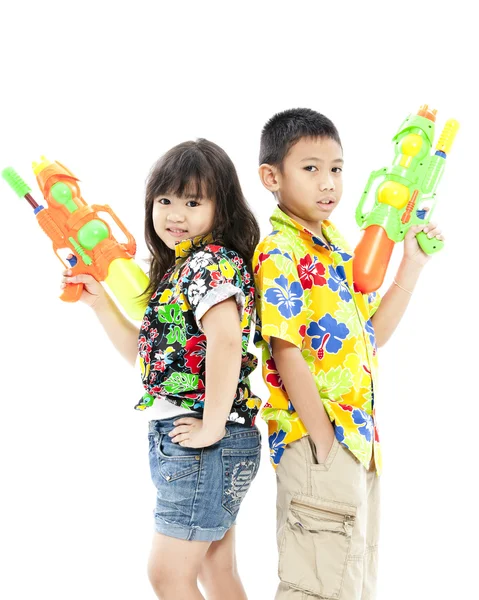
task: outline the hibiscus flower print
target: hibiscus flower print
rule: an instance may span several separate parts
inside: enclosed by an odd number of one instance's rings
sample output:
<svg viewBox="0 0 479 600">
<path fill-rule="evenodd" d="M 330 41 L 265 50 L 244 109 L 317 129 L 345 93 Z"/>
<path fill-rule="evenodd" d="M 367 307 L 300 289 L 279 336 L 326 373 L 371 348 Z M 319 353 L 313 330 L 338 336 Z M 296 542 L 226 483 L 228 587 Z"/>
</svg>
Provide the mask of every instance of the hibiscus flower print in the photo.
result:
<svg viewBox="0 0 479 600">
<path fill-rule="evenodd" d="M 207 288 L 203 279 L 199 279 L 196 281 L 191 283 L 188 289 L 188 294 L 191 305 L 195 307 L 197 306 L 201 299 L 205 294 Z"/>
<path fill-rule="evenodd" d="M 324 356 L 324 351 L 333 354 L 337 354 L 341 349 L 343 344 L 342 340 L 346 339 L 350 331 L 344 323 L 339 323 L 328 313 L 317 322 L 311 322 L 307 330 L 307 334 L 312 338 L 311 346 L 318 351 L 318 358 L 321 360 Z"/>
<path fill-rule="evenodd" d="M 279 464 L 281 458 L 284 452 L 285 446 L 284 439 L 286 435 L 286 431 L 278 431 L 269 436 L 270 455 L 272 460 L 274 464 Z"/>
<path fill-rule="evenodd" d="M 278 372 L 273 358 L 266 361 L 266 367 L 269 372 L 266 377 L 266 381 L 275 387 L 284 389 L 283 383 L 281 378 Z"/>
<path fill-rule="evenodd" d="M 368 442 L 372 440 L 374 432 L 374 426 L 372 417 L 363 411 L 356 409 L 352 413 L 352 417 L 355 424 L 362 426 L 358 428 L 359 433 L 365 437 Z"/>
<path fill-rule="evenodd" d="M 349 302 L 352 298 L 348 285 L 344 268 L 344 267 L 340 265 L 335 268 L 332 266 L 328 266 L 330 277 L 327 282 L 330 289 L 336 292 L 339 290 L 339 294 L 342 300 Z"/>
<path fill-rule="evenodd" d="M 199 336 L 194 336 L 187 340 L 185 348 L 186 367 L 193 373 L 200 373 L 200 369 L 206 357 L 206 338 L 203 334 Z"/>
<path fill-rule="evenodd" d="M 289 287 L 287 278 L 283 275 L 273 281 L 281 287 L 277 288 L 268 288 L 265 294 L 265 298 L 268 303 L 278 306 L 278 310 L 282 316 L 288 319 L 298 315 L 301 311 L 304 302 L 301 299 L 303 295 L 303 288 L 299 282 L 293 282 Z"/>
<path fill-rule="evenodd" d="M 200 269 L 205 267 L 210 264 L 211 264 L 212 260 L 212 254 L 202 251 L 196 253 L 189 263 L 190 268 L 194 271 L 198 271 Z"/>
<path fill-rule="evenodd" d="M 299 264 L 297 268 L 299 277 L 301 281 L 303 289 L 310 289 L 314 286 L 322 286 L 326 284 L 326 280 L 323 276 L 325 273 L 325 267 L 315 256 L 313 261 L 310 255 L 306 255 L 304 258 L 300 259 Z"/>
</svg>

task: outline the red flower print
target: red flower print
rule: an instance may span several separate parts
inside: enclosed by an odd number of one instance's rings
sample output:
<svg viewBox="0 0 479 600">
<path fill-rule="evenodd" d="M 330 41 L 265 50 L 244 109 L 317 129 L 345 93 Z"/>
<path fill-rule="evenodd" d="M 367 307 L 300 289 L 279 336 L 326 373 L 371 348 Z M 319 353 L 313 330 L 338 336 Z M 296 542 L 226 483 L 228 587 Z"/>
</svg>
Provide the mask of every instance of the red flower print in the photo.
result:
<svg viewBox="0 0 479 600">
<path fill-rule="evenodd" d="M 258 263 L 255 268 L 254 271 L 255 274 L 258 273 L 259 269 L 260 269 L 261 265 L 265 260 L 269 258 L 269 254 L 261 253 L 260 253 L 258 257 Z"/>
<path fill-rule="evenodd" d="M 306 325 L 302 325 L 299 330 L 299 333 L 303 339 L 306 333 Z"/>
<path fill-rule="evenodd" d="M 245 286 L 249 285 L 251 280 L 251 277 L 248 271 L 244 275 L 243 279 Z"/>
<path fill-rule="evenodd" d="M 218 286 L 219 284 L 224 283 L 224 278 L 222 274 L 218 271 L 211 271 L 211 276 L 210 287 L 214 288 Z"/>
<path fill-rule="evenodd" d="M 351 406 L 340 403 L 337 404 L 343 409 L 343 410 L 351 412 L 353 411 L 353 408 Z"/>
<path fill-rule="evenodd" d="M 155 328 L 150 330 L 149 335 L 150 339 L 153 340 L 159 335 L 157 329 Z"/>
<path fill-rule="evenodd" d="M 150 322 L 149 319 L 145 316 L 142 323 L 141 328 L 142 330 L 146 330 L 150 326 Z"/>
<path fill-rule="evenodd" d="M 206 352 L 206 335 L 200 335 L 198 336 L 194 336 L 187 340 L 185 350 L 185 364 L 192 374 L 196 374 L 200 373 L 200 368 L 205 360 Z"/>
<path fill-rule="evenodd" d="M 153 368 L 155 371 L 159 371 L 164 372 L 166 368 L 166 364 L 164 360 L 161 360 L 154 363 Z"/>
<path fill-rule="evenodd" d="M 311 289 L 313 285 L 321 286 L 326 284 L 326 280 L 323 276 L 325 273 L 325 269 L 324 265 L 315 259 L 313 263 L 310 254 L 301 259 L 297 268 L 301 283 L 304 289 Z"/>
<path fill-rule="evenodd" d="M 266 381 L 272 385 L 273 387 L 280 388 L 285 391 L 282 380 L 276 368 L 275 363 L 273 358 L 266 361 L 266 366 L 269 371 L 273 371 L 266 376 Z"/>
</svg>

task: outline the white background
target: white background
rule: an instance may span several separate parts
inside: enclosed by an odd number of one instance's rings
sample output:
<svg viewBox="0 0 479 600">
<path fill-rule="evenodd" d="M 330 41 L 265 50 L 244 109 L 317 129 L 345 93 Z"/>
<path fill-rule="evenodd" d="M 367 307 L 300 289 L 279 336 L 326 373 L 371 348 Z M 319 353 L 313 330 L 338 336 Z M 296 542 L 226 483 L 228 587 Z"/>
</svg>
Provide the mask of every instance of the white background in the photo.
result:
<svg viewBox="0 0 479 600">
<path fill-rule="evenodd" d="M 31 185 L 34 197 L 41 200 L 30 165 L 43 154 L 64 163 L 81 179 L 83 196 L 90 203 L 109 203 L 139 241 L 138 258 L 147 258 L 143 237 L 144 182 L 151 164 L 164 152 L 181 141 L 203 136 L 221 145 L 235 162 L 245 192 L 266 235 L 274 203 L 257 178 L 257 159 L 261 126 L 277 111 L 301 105 L 329 115 L 340 131 L 345 157 L 343 200 L 333 219 L 354 246 L 360 235 L 353 214 L 370 171 L 388 165 L 393 157 L 390 140 L 405 117 L 425 102 L 438 109 L 437 135 L 448 117 L 456 118 L 462 123 L 440 187 L 436 216 L 447 236 L 447 247 L 426 268 L 400 328 L 380 354 L 379 415 L 384 453 L 380 600 L 478 597 L 477 587 L 477 352 L 477 136 L 477 22 L 462 3 L 325 2 L 97 2 L 93 7 L 83 2 L 10 2 L 0 15 L 2 90 L 0 97 L 0 167 L 14 166 Z M 132 409 L 141 394 L 140 376 L 117 356 L 89 310 L 83 305 L 66 305 L 58 300 L 61 267 L 26 202 L 20 201 L 0 180 L 1 264 L 0 492 L 0 597 L 7 599 L 154 599 L 146 575 L 155 493 L 149 474 L 147 451 L 147 416 Z M 276 586 L 275 481 L 268 459 L 265 423 L 259 422 L 264 436 L 264 461 L 241 511 L 238 529 L 238 561 L 250 600 L 272 600 Z M 397 247 L 383 291 L 388 288 L 403 251 Z M 254 389 L 266 401 L 267 396 L 259 368 L 253 378 Z"/>
</svg>

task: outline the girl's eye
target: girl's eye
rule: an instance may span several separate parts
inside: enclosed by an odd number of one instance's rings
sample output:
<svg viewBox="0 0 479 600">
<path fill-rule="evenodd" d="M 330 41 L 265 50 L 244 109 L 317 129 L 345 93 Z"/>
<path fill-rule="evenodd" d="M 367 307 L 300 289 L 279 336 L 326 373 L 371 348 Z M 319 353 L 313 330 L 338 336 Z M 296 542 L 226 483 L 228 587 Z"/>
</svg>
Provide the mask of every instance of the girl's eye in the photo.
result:
<svg viewBox="0 0 479 600">
<path fill-rule="evenodd" d="M 159 203 L 163 205 L 167 205 L 171 203 L 169 199 L 165 198 L 160 198 L 156 201 Z"/>
<path fill-rule="evenodd" d="M 331 170 L 335 173 L 340 173 L 342 172 L 342 168 L 338 167 L 335 167 Z"/>
<path fill-rule="evenodd" d="M 318 169 L 314 166 L 312 165 L 308 165 L 310 166 L 306 166 L 305 169 L 306 170 L 310 172 L 318 171 L 316 170 Z"/>
<path fill-rule="evenodd" d="M 189 201 L 187 204 L 188 207 L 194 207 L 199 206 L 199 202 L 195 201 Z"/>
</svg>

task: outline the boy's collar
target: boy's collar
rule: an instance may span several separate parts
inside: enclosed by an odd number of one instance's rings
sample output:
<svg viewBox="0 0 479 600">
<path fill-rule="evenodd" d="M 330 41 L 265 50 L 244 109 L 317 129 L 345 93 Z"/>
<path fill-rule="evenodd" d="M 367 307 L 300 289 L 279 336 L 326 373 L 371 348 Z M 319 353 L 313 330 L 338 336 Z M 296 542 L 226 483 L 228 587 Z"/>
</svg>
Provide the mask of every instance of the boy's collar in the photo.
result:
<svg viewBox="0 0 479 600">
<path fill-rule="evenodd" d="M 182 260 L 188 257 L 192 252 L 213 242 L 213 233 L 209 233 L 205 235 L 200 235 L 189 239 L 183 240 L 175 244 L 175 262 L 177 263 Z"/>
<path fill-rule="evenodd" d="M 298 232 L 302 238 L 308 241 L 312 241 L 316 244 L 329 251 L 332 250 L 319 236 L 300 224 L 288 215 L 277 206 L 271 217 L 271 223 L 276 230 L 279 224 L 283 230 L 284 228 Z M 335 228 L 329 220 L 323 220 L 321 225 L 323 234 L 329 244 L 332 243 L 327 233 L 326 229 Z"/>
</svg>

